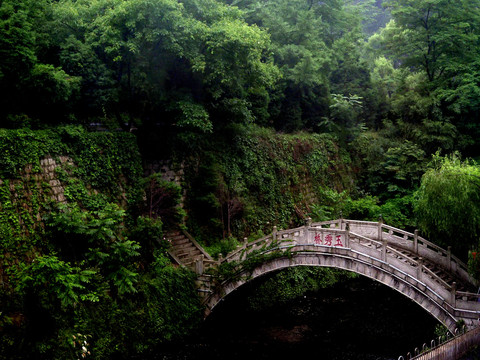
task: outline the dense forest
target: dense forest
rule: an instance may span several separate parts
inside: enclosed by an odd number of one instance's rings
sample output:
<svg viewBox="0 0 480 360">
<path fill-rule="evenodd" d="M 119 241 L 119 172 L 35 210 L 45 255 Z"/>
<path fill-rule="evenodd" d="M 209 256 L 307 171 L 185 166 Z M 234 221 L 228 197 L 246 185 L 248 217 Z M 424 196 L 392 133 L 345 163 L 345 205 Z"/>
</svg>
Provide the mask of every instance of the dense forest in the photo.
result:
<svg viewBox="0 0 480 360">
<path fill-rule="evenodd" d="M 202 312 L 191 271 L 173 266 L 166 252 L 165 231 L 181 224 L 215 257 L 236 247 L 244 238 L 255 239 L 277 227 L 286 228 L 303 224 L 306 218 L 325 220 L 340 217 L 382 221 L 409 230 L 419 228 L 422 234 L 468 262 L 472 274 L 480 279 L 479 239 L 480 231 L 480 107 L 480 5 L 474 0 L 0 0 L 0 271 L 0 359 L 146 358 L 160 345 L 179 339 L 193 330 L 201 320 Z M 164 181 L 158 174 L 144 174 L 145 164 L 164 159 L 181 167 L 185 177 L 181 185 Z M 52 198 L 54 176 L 64 188 L 64 198 Z M 53 167 L 45 171 L 46 158 Z"/>
</svg>

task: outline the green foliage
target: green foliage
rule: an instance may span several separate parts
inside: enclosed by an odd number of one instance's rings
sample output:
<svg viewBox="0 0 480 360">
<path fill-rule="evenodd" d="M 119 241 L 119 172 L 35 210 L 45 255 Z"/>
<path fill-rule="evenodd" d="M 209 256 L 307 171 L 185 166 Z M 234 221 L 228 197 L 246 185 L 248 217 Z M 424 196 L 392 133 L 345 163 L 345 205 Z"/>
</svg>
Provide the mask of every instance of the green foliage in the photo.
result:
<svg viewBox="0 0 480 360">
<path fill-rule="evenodd" d="M 435 336 L 439 338 L 440 338 L 440 342 L 443 342 L 447 340 L 450 336 L 449 330 L 448 329 L 445 325 L 441 324 L 438 324 L 435 328 Z"/>
<path fill-rule="evenodd" d="M 119 188 L 113 184 L 117 184 L 119 178 L 124 178 L 131 184 L 136 184 L 139 180 L 141 172 L 141 167 L 139 163 L 139 155 L 135 141 L 135 137 L 128 133 L 117 132 L 91 133 L 87 133 L 82 127 L 67 126 L 59 129 L 60 135 L 63 142 L 69 145 L 69 149 L 71 153 L 76 166 L 70 169 L 72 175 L 76 175 L 87 184 L 92 187 L 115 196 L 119 196 Z M 129 194 L 129 200 L 136 200 L 135 194 Z"/>
<path fill-rule="evenodd" d="M 150 357 L 160 344 L 179 339 L 187 334 L 196 327 L 201 319 L 201 310 L 194 283 L 194 274 L 186 270 L 176 269 L 170 265 L 164 265 L 170 261 L 159 255 L 151 270 L 143 275 L 137 287 L 138 291 L 134 296 L 121 301 L 109 298 L 94 307 L 80 309 L 77 316 L 80 321 L 78 325 L 79 331 L 91 336 L 91 352 L 98 358 Z"/>
<path fill-rule="evenodd" d="M 258 311 L 268 309 L 303 295 L 309 292 L 327 288 L 339 282 L 356 276 L 356 274 L 340 270 L 317 267 L 295 267 L 293 268 L 288 268 L 277 273 L 265 280 L 261 282 L 254 294 L 248 298 L 248 305 L 251 310 Z"/>
<path fill-rule="evenodd" d="M 277 0 L 266 2 L 257 1 L 235 2 L 236 5 L 245 10 L 247 21 L 268 29 L 272 39 L 271 49 L 273 57 L 282 74 L 275 90 L 270 92 L 271 103 L 269 110 L 271 120 L 276 128 L 285 131 L 295 131 L 305 129 L 319 130 L 319 122 L 329 114 L 330 90 L 338 94 L 359 93 L 359 86 L 363 92 L 369 81 L 365 77 L 365 64 L 361 63 L 359 56 L 361 45 L 360 23 L 363 17 L 357 8 L 361 5 L 350 6 L 348 2 L 334 1 L 326 3 L 298 0 Z"/>
<path fill-rule="evenodd" d="M 480 281 L 480 256 L 478 250 L 478 246 L 477 248 L 468 252 L 468 271 L 471 276 L 478 281 L 479 279 Z"/>
<path fill-rule="evenodd" d="M 234 281 L 241 276 L 245 276 L 249 277 L 257 267 L 274 259 L 291 256 L 290 248 L 286 249 L 281 249 L 282 243 L 288 243 L 288 240 L 275 240 L 277 241 L 272 241 L 268 244 L 264 243 L 261 248 L 252 251 L 246 252 L 248 250 L 242 250 L 241 259 L 246 254 L 243 260 L 225 262 L 221 263 L 218 267 L 209 269 L 208 271 L 215 279 L 216 286 L 222 286 L 223 283 L 227 281 Z"/>
<path fill-rule="evenodd" d="M 139 255 L 140 246 L 135 242 L 122 237 L 122 224 L 125 213 L 114 204 L 107 204 L 102 210 L 89 212 L 76 208 L 70 209 L 66 206 L 60 206 L 59 212 L 51 214 L 50 219 L 47 223 L 52 232 L 51 236 L 64 256 L 78 262 L 84 261 L 85 265 L 92 268 L 99 269 L 106 282 L 111 284 L 114 291 L 120 295 L 136 292 L 135 284 L 139 275 L 137 270 L 131 263 L 133 259 Z"/>
<path fill-rule="evenodd" d="M 446 75 L 445 70 L 468 61 L 470 57 L 474 58 L 475 46 L 478 34 L 475 27 L 480 15 L 474 2 L 469 0 L 459 1 L 454 4 L 448 1 L 434 1 L 416 0 L 412 1 L 398 0 L 392 0 L 387 3 L 391 8 L 392 16 L 403 29 L 398 39 L 403 42 L 394 44 L 390 46 L 402 46 L 397 51 L 401 52 L 405 61 L 404 65 L 417 67 L 422 69 L 431 82 Z"/>
<path fill-rule="evenodd" d="M 62 151 L 64 148 L 55 132 L 45 131 L 34 131 L 26 129 L 10 130 L 0 129 L 0 150 L 2 154 L 0 158 L 0 172 L 3 179 L 14 177 L 18 177 L 27 164 L 32 165 L 32 169 L 35 173 L 40 171 L 40 165 L 39 160 L 44 157 L 50 154 L 55 155 Z"/>
<path fill-rule="evenodd" d="M 188 174 L 187 182 L 191 187 L 189 208 L 191 209 L 187 224 L 194 235 L 207 245 L 212 245 L 208 239 L 228 237 L 230 223 L 231 234 L 240 240 L 250 234 L 259 230 L 269 234 L 275 224 L 279 228 L 287 228 L 303 224 L 312 204 L 321 196 L 320 189 L 331 187 L 351 189 L 351 180 L 350 156 L 338 148 L 331 136 L 302 134 L 294 135 L 275 135 L 272 131 L 252 126 L 235 129 L 232 142 L 228 145 L 220 142 L 214 148 L 223 147 L 224 151 L 219 154 L 214 150 L 205 157 L 197 171 Z"/>
<path fill-rule="evenodd" d="M 166 226 L 175 226 L 181 223 L 185 215 L 180 206 L 180 204 L 182 197 L 182 188 L 176 183 L 163 180 L 161 173 L 156 173 L 142 180 L 145 194 L 145 201 L 142 202 L 140 206 L 140 212 L 143 214 L 148 215 L 148 217 L 157 219 Z"/>
<path fill-rule="evenodd" d="M 332 103 L 330 106 L 331 111 L 330 114 L 330 118 L 325 118 L 318 126 L 325 131 L 332 132 L 338 135 L 340 140 L 343 142 L 347 141 L 349 142 L 354 140 L 364 129 L 364 124 L 359 123 L 360 113 L 362 106 L 362 98 L 356 95 L 345 96 L 341 94 L 332 94 Z"/>
<path fill-rule="evenodd" d="M 426 168 L 427 160 L 425 151 L 416 141 L 404 140 L 399 132 L 399 127 L 394 126 L 391 122 L 385 121 L 383 130 L 378 132 L 373 132 L 369 131 L 364 133 L 351 144 L 353 150 L 358 154 L 356 158 L 361 169 L 361 188 L 368 193 L 374 194 L 379 197 L 382 201 L 397 197 L 402 197 L 409 194 L 419 186 L 420 179 Z M 414 131 L 411 127 L 405 130 L 405 132 L 409 131 L 411 136 Z"/>
<path fill-rule="evenodd" d="M 385 223 L 392 226 L 413 232 L 417 226 L 416 220 L 414 214 L 414 208 L 416 204 L 415 194 L 411 193 L 404 196 L 398 196 L 387 200 L 380 206 L 380 213 L 384 222 Z"/>
<path fill-rule="evenodd" d="M 470 122 L 475 116 L 474 112 L 478 110 L 478 101 L 473 98 L 478 91 L 478 71 L 475 67 L 478 59 L 478 46 L 480 13 L 474 1 L 464 0 L 453 3 L 445 0 L 434 1 L 416 0 L 412 1 L 392 0 L 387 2 L 394 20 L 383 32 L 383 48 L 415 77 L 420 77 L 419 84 L 423 91 L 412 91 L 412 85 L 400 97 L 412 99 L 403 103 L 411 110 L 418 108 L 428 111 L 428 116 L 431 120 L 440 121 L 449 120 L 454 126 L 460 126 L 466 135 L 471 135 L 466 130 L 464 121 Z M 423 120 L 425 116 L 417 120 Z"/>
<path fill-rule="evenodd" d="M 50 256 L 44 255 L 34 259 L 31 264 L 20 263 L 15 275 L 17 285 L 16 289 L 20 294 L 24 294 L 28 292 L 35 292 L 42 302 L 42 306 L 47 308 L 58 303 L 64 308 L 71 308 L 81 301 L 87 300 L 95 302 L 99 300 L 97 294 L 86 291 L 84 284 L 91 282 L 96 272 L 92 270 L 83 270 L 77 267 L 73 267 L 69 264 L 61 260 L 55 255 Z"/>
<path fill-rule="evenodd" d="M 28 358 L 51 359 L 63 359 L 83 355 L 72 344 L 73 336 L 88 342 L 88 351 L 97 358 L 124 356 L 140 356 L 151 351 L 156 344 L 172 340 L 185 335 L 199 322 L 201 313 L 192 273 L 171 267 L 165 253 L 169 245 L 162 237 L 162 221 L 137 215 L 144 190 L 140 177 L 141 163 L 134 136 L 126 133 L 89 133 L 77 125 L 47 130 L 1 130 L 0 232 L 2 239 L 1 270 L 5 291 L 1 293 L 2 311 L 1 317 L 2 335 L 0 342 L 1 358 L 16 359 Z M 52 199 L 51 183 L 42 170 L 48 166 L 48 171 L 63 188 L 66 203 L 57 205 Z M 56 168 L 53 173 L 50 164 L 40 163 L 41 159 L 54 159 Z M 173 187 L 174 200 L 178 201 L 180 194 L 179 187 Z"/>
<path fill-rule="evenodd" d="M 478 236 L 480 229 L 480 210 L 479 206 L 480 188 L 480 169 L 476 163 L 468 160 L 462 161 L 457 153 L 451 156 L 442 157 L 437 153 L 432 160 L 431 166 L 423 176 L 420 187 L 417 193 L 417 200 L 415 208 L 415 212 L 420 228 L 429 238 L 443 246 L 452 246 L 453 252 L 465 259 L 469 248 L 478 244 Z"/>
<path fill-rule="evenodd" d="M 26 120 L 23 124 L 30 124 L 32 116 L 37 121 L 38 117 L 49 123 L 57 122 L 68 114 L 68 102 L 73 98 L 73 94 L 78 88 L 78 79 L 71 77 L 60 68 L 55 67 L 42 59 L 43 52 L 48 48 L 47 29 L 51 21 L 51 14 L 48 1 L 44 0 L 37 1 L 29 0 L 24 1 L 6 0 L 0 4 L 0 68 L 0 90 L 2 94 L 0 101 L 0 123 L 2 127 L 18 125 L 17 120 L 22 117 Z M 55 120 L 46 116 L 47 111 L 51 117 L 55 113 Z"/>
<path fill-rule="evenodd" d="M 153 254 L 156 249 L 160 251 L 167 251 L 171 244 L 163 237 L 163 224 L 161 220 L 152 218 L 145 216 L 138 216 L 134 224 L 130 225 L 128 229 L 128 235 L 129 239 L 141 245 L 139 251 L 141 254 L 141 258 L 151 262 Z"/>
<path fill-rule="evenodd" d="M 312 211 L 310 215 L 313 221 L 324 221 L 335 218 L 338 218 L 342 216 L 345 205 L 345 202 L 351 200 L 348 196 L 346 191 L 338 192 L 332 189 L 328 188 L 321 188 L 319 192 L 320 194 L 320 203 L 311 205 Z"/>
<path fill-rule="evenodd" d="M 218 259 L 219 255 L 225 256 L 229 253 L 234 250 L 240 245 L 238 241 L 234 238 L 233 237 L 229 237 L 229 238 L 221 240 L 207 247 L 206 246 L 206 250 L 213 258 Z"/>
<path fill-rule="evenodd" d="M 390 147 L 385 155 L 385 161 L 384 166 L 387 174 L 392 174 L 393 179 L 387 189 L 392 193 L 399 193 L 403 195 L 413 188 L 417 185 L 423 172 L 423 168 L 425 153 L 417 144 L 406 141 L 397 147 Z"/>
<path fill-rule="evenodd" d="M 209 118 L 209 114 L 202 105 L 198 104 L 194 104 L 190 102 L 184 101 L 179 101 L 177 104 L 179 112 L 178 120 L 176 125 L 182 128 L 190 128 L 194 130 L 205 133 L 212 133 L 213 126 Z"/>
<path fill-rule="evenodd" d="M 211 132 L 214 118 L 224 121 L 223 114 L 228 113 L 242 122 L 254 118 L 253 109 L 249 101 L 250 94 L 258 94 L 272 86 L 278 77 L 278 71 L 268 58 L 269 35 L 264 31 L 245 23 L 238 9 L 227 6 L 217 1 L 205 1 L 189 0 L 181 3 L 171 0 L 99 1 L 95 2 L 62 0 L 53 6 L 59 29 L 58 43 L 62 49 L 61 58 L 63 66 L 82 79 L 82 102 L 86 102 L 91 108 L 80 112 L 86 115 L 92 114 L 99 117 L 116 118 L 120 126 L 132 126 L 135 118 L 148 125 L 160 115 L 163 123 L 178 126 L 181 135 L 191 140 L 194 134 Z M 244 104 L 242 111 L 231 106 L 232 103 Z"/>
<path fill-rule="evenodd" d="M 376 197 L 369 195 L 354 199 L 345 191 L 338 193 L 330 189 L 322 189 L 321 203 L 311 205 L 311 211 L 309 215 L 313 221 L 325 221 L 337 218 L 341 216 L 348 219 L 352 219 L 372 221 L 379 221 L 381 216 L 383 222 L 389 225 L 404 229 L 408 229 L 413 230 L 416 225 L 413 213 L 413 209 L 415 202 L 413 194 L 408 194 L 402 197 L 398 196 L 387 200 L 383 203 Z"/>
</svg>

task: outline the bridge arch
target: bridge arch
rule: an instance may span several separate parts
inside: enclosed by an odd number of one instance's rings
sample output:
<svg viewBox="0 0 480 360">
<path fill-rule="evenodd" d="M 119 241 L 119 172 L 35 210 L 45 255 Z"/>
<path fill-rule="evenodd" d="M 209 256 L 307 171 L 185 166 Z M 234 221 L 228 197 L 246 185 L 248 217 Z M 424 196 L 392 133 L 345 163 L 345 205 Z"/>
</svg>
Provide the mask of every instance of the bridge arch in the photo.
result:
<svg viewBox="0 0 480 360">
<path fill-rule="evenodd" d="M 456 328 L 457 319 L 451 315 L 445 307 L 444 301 L 418 281 L 382 264 L 370 264 L 358 259 L 352 258 L 345 254 L 306 252 L 299 252 L 288 256 L 280 257 L 268 261 L 260 265 L 252 271 L 244 272 L 237 274 L 236 279 L 232 281 L 225 282 L 219 290 L 211 295 L 206 305 L 208 310 L 207 315 L 212 311 L 214 307 L 231 293 L 240 288 L 247 283 L 266 274 L 291 267 L 304 266 L 314 266 L 327 267 L 351 271 L 387 286 L 397 291 L 415 302 L 440 322 L 444 324 L 452 331 Z"/>
<path fill-rule="evenodd" d="M 480 303 L 478 294 L 458 291 L 456 281 L 448 283 L 424 265 L 427 261 L 434 262 L 451 274 L 455 275 L 454 279 L 474 285 L 463 264 L 449 252 L 441 249 L 415 234 L 411 234 L 379 223 L 339 220 L 331 222 L 313 224 L 309 223 L 304 227 L 282 231 L 274 230 L 272 234 L 253 243 L 247 243 L 216 264 L 216 268 L 227 265 L 235 270 L 229 278 L 210 286 L 208 290 L 203 290 L 206 295 L 204 301 L 206 308 L 205 316 L 209 315 L 216 305 L 232 292 L 253 279 L 285 268 L 299 266 L 315 266 L 336 268 L 351 271 L 381 283 L 397 291 L 412 300 L 453 331 L 458 320 L 464 320 L 469 327 L 477 326 L 480 316 Z M 248 263 L 248 268 L 243 265 Z"/>
</svg>

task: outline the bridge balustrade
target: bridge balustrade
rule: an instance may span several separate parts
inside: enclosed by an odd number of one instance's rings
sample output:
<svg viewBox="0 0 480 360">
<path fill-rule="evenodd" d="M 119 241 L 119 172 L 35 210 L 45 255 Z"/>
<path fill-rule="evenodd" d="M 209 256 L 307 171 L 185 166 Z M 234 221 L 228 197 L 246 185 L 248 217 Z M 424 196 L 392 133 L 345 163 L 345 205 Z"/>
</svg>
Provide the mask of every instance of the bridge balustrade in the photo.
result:
<svg viewBox="0 0 480 360">
<path fill-rule="evenodd" d="M 423 258 L 431 261 L 442 267 L 446 270 L 453 273 L 459 278 L 466 282 L 475 284 L 475 280 L 469 275 L 467 265 L 451 253 L 450 247 L 446 250 L 418 235 L 418 231 L 412 233 L 378 222 L 361 221 L 351 220 L 343 220 L 342 223 L 349 225 L 350 231 L 367 237 L 374 238 L 380 241 L 386 240 L 388 244 L 414 253 Z"/>
</svg>

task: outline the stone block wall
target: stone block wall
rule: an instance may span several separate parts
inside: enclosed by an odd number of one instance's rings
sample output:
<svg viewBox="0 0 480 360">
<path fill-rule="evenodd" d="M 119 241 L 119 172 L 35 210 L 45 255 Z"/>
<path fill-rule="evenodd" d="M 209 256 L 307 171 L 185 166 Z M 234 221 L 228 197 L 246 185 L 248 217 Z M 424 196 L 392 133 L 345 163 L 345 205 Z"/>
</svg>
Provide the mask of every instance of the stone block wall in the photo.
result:
<svg viewBox="0 0 480 360">
<path fill-rule="evenodd" d="M 51 158 L 45 158 L 40 161 L 41 173 L 38 179 L 47 183 L 50 185 L 52 193 L 51 196 L 53 200 L 60 203 L 64 203 L 67 201 L 64 194 L 65 190 L 60 181 L 57 177 L 56 169 L 61 166 L 65 164 L 73 166 L 73 161 L 69 157 L 63 156 L 59 156 L 59 164 L 55 159 Z"/>
<path fill-rule="evenodd" d="M 186 195 L 186 191 L 183 185 L 184 177 L 184 164 L 183 162 L 179 164 L 174 163 L 170 160 L 147 160 L 144 164 L 144 176 L 147 177 L 153 174 L 160 173 L 163 180 L 170 182 L 173 182 L 182 188 L 182 197 L 180 207 L 183 209 Z"/>
</svg>

